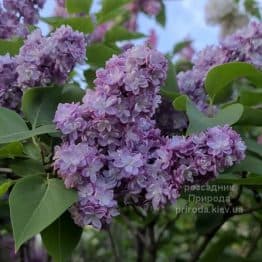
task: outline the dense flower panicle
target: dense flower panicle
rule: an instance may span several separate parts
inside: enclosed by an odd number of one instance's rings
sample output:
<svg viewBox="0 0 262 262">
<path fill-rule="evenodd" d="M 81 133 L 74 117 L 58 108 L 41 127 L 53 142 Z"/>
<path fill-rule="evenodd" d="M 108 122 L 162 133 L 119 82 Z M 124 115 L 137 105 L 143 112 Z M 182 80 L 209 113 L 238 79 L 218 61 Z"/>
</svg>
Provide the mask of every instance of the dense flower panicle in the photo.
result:
<svg viewBox="0 0 262 262">
<path fill-rule="evenodd" d="M 236 32 L 236 30 L 240 29 L 248 25 L 248 24 L 250 20 L 247 14 L 236 14 L 221 22 L 220 37 L 222 39 L 223 39 L 227 36 L 232 34 Z"/>
<path fill-rule="evenodd" d="M 188 43 L 179 53 L 179 55 L 178 53 L 180 59 L 187 61 L 192 61 L 193 57 L 195 54 L 195 50 L 192 45 L 192 40 L 188 38 L 187 38 L 184 40 L 189 42 Z"/>
<path fill-rule="evenodd" d="M 56 0 L 57 4 L 62 7 L 65 7 L 65 0 Z"/>
<path fill-rule="evenodd" d="M 174 172 L 183 172 L 183 176 L 186 180 L 185 183 L 193 184 L 194 183 L 205 183 L 210 179 L 217 176 L 219 172 L 223 171 L 234 164 L 244 159 L 246 147 L 238 134 L 233 129 L 228 126 L 216 127 L 210 128 L 206 131 L 186 138 L 176 136 L 170 139 L 167 144 L 167 148 L 173 150 Z"/>
<path fill-rule="evenodd" d="M 262 67 L 262 61 L 261 57 L 262 51 L 262 23 L 256 22 L 252 22 L 249 26 L 224 39 L 219 46 L 210 46 L 198 53 L 193 61 L 194 65 L 192 69 L 188 71 L 179 73 L 177 76 L 178 80 L 178 85 L 181 93 L 188 95 L 191 100 L 196 104 L 201 111 L 207 111 L 207 96 L 205 92 L 204 85 L 205 78 L 209 70 L 213 67 L 222 64 L 235 61 L 241 61 L 250 63 L 261 69 Z"/>
<path fill-rule="evenodd" d="M 0 7 L 0 39 L 9 39 L 13 37 L 24 37 L 28 34 L 28 30 L 26 25 L 22 23 L 20 23 L 20 19 L 14 14 L 8 12 L 2 9 L 1 10 L 1 5 Z"/>
<path fill-rule="evenodd" d="M 228 57 L 228 60 L 233 61 L 231 60 L 244 61 L 255 65 L 258 69 L 262 69 L 262 22 L 252 22 L 246 27 L 238 31 L 234 34 L 224 39 L 221 44 L 221 47 Z"/>
<path fill-rule="evenodd" d="M 130 17 L 128 21 L 127 21 L 125 25 L 128 30 L 132 31 L 136 31 L 137 27 L 137 20 L 139 12 L 141 12 L 141 11 L 151 16 L 155 16 L 159 14 L 161 10 L 161 4 L 159 0 L 133 0 L 129 5 L 128 3 L 127 7 L 130 12 Z"/>
<path fill-rule="evenodd" d="M 85 57 L 85 38 L 83 34 L 78 32 L 75 32 L 69 27 L 62 26 L 48 37 L 43 37 L 39 29 L 30 34 L 25 42 L 24 46 L 20 50 L 19 56 L 11 57 L 8 55 L 0 56 L 0 106 L 9 108 L 20 112 L 20 104 L 23 90 L 26 88 L 42 86 L 46 86 L 52 83 L 62 84 L 66 81 L 69 73 L 77 63 L 84 61 Z M 80 122 L 71 127 L 67 126 L 68 131 L 82 127 Z M 64 114 L 66 114 L 66 109 Z M 70 106 L 69 104 L 68 111 Z"/>
<path fill-rule="evenodd" d="M 37 23 L 39 19 L 39 10 L 44 7 L 45 0 L 3 0 L 3 4 L 2 9 L 0 5 L 0 38 L 7 39 L 14 37 L 24 37 L 28 34 L 29 30 L 28 29 L 28 25 L 32 25 Z"/>
<path fill-rule="evenodd" d="M 17 60 L 18 84 L 24 88 L 26 87 L 45 86 L 51 83 L 61 84 L 65 82 L 69 73 L 77 63 L 83 62 L 85 58 L 85 39 L 82 33 L 73 31 L 69 26 L 63 26 L 59 28 L 48 37 L 42 37 L 40 30 L 34 31 L 27 39 L 24 45 L 20 50 Z"/>
<path fill-rule="evenodd" d="M 223 38 L 235 32 L 236 30 L 241 28 L 247 25 L 249 21 L 249 18 L 247 14 L 243 14 L 240 10 L 236 1 L 232 0 L 208 0 L 205 9 L 206 22 L 209 24 L 214 25 L 218 24 L 221 28 L 220 32 L 220 36 Z"/>
<path fill-rule="evenodd" d="M 157 47 L 158 38 L 155 30 L 153 28 L 152 30 L 151 28 L 150 33 L 146 42 L 146 43 L 149 47 L 154 49 L 155 48 Z"/>
<path fill-rule="evenodd" d="M 209 0 L 206 5 L 205 8 L 205 14 L 207 23 L 212 24 L 217 24 L 224 20 L 226 17 L 237 12 L 238 7 L 237 3 L 233 0 Z"/>
<path fill-rule="evenodd" d="M 44 7 L 45 0 L 3 0 L 3 5 L 6 10 L 11 13 L 13 13 L 20 17 L 23 17 L 23 22 L 26 24 L 34 24 L 38 22 L 39 18 L 38 10 Z"/>
<path fill-rule="evenodd" d="M 20 89 L 17 85 L 17 78 L 16 67 L 17 65 L 15 59 L 10 57 L 9 55 L 4 55 L 6 56 L 0 56 L 0 106 L 15 110 L 19 108 L 22 95 L 22 91 Z"/>
<path fill-rule="evenodd" d="M 88 41 L 87 39 L 88 44 L 92 44 L 94 43 L 101 42 L 103 41 L 106 34 L 108 30 L 109 30 L 113 27 L 114 23 L 115 22 L 108 21 L 110 22 L 107 22 L 97 26 L 94 30 L 89 36 L 88 34 Z"/>
<path fill-rule="evenodd" d="M 161 10 L 161 4 L 159 0 L 139 0 L 138 3 L 141 7 L 140 7 L 146 14 L 154 16 L 158 15 Z"/>
<path fill-rule="evenodd" d="M 151 204 L 155 210 L 169 203 L 174 203 L 178 197 L 184 184 L 193 181 L 201 183 L 217 175 L 218 171 L 244 158 L 244 146 L 238 135 L 228 126 L 211 129 L 197 136 L 168 138 L 161 135 L 161 131 L 157 128 L 153 117 L 160 102 L 159 89 L 165 79 L 167 71 L 167 62 L 163 55 L 144 46 L 130 48 L 119 56 L 113 56 L 106 64 L 105 68 L 97 71 L 97 77 L 95 81 L 96 89 L 87 91 L 82 104 L 65 104 L 59 105 L 54 121 L 57 127 L 63 133 L 63 144 L 55 148 L 54 167 L 59 176 L 63 178 L 66 186 L 76 188 L 78 192 L 79 202 L 70 209 L 76 223 L 80 225 L 91 225 L 99 229 L 111 222 L 112 218 L 119 214 L 118 203 L 127 204 L 131 202 L 144 207 Z M 217 138 L 218 144 L 214 143 Z"/>
</svg>

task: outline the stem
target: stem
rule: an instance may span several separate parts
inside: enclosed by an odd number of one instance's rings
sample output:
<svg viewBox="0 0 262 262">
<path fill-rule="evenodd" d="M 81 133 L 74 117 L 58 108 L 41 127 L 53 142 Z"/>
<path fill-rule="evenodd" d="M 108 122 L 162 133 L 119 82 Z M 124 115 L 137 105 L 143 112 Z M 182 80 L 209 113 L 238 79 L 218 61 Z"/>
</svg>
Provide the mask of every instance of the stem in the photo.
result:
<svg viewBox="0 0 262 262">
<path fill-rule="evenodd" d="M 226 214 L 226 215 L 221 223 L 215 228 L 208 233 L 207 233 L 203 242 L 193 255 L 191 260 L 190 261 L 190 262 L 194 262 L 198 261 L 199 258 L 206 248 L 207 246 L 214 236 L 225 222 L 230 218 L 233 216 L 238 215 L 248 214 L 261 209 L 262 207 L 261 205 L 260 207 L 252 208 L 242 211 L 244 212 L 238 213 L 232 213 Z"/>
<path fill-rule="evenodd" d="M 145 247 L 144 242 L 141 238 L 141 234 L 143 236 L 145 232 L 145 230 L 141 230 L 139 231 L 138 229 L 136 236 L 136 246 L 137 256 L 137 260 L 135 261 L 139 262 L 143 262 L 144 258 L 144 251 Z"/>
<path fill-rule="evenodd" d="M 230 209 L 230 212 L 229 212 L 225 214 L 224 215 L 222 222 L 209 232 L 206 234 L 204 240 L 197 250 L 193 253 L 192 257 L 190 260 L 190 262 L 194 262 L 198 261 L 198 260 L 202 254 L 206 249 L 208 245 L 215 235 L 228 219 L 230 219 L 232 216 L 237 215 L 232 212 L 234 207 L 238 205 L 239 201 L 242 192 L 242 188 L 241 185 L 238 189 L 238 191 L 236 197 L 232 198 L 229 205 L 226 206 Z"/>
<path fill-rule="evenodd" d="M 150 243 L 149 248 L 149 252 L 150 258 L 151 256 L 150 262 L 155 262 L 157 257 L 157 244 L 155 238 L 155 231 L 154 229 L 155 221 L 151 221 L 153 222 L 148 225 L 148 230 Z"/>
<path fill-rule="evenodd" d="M 27 262 L 26 255 L 26 249 L 25 244 L 23 244 L 20 249 L 20 253 L 19 251 L 20 255 L 20 262 Z"/>
<path fill-rule="evenodd" d="M 206 234 L 205 238 L 204 239 L 204 240 L 200 246 L 195 252 L 190 260 L 190 262 L 194 262 L 198 261 L 199 258 L 206 248 L 209 243 L 221 227 L 225 222 L 224 220 L 223 222 L 213 229 L 213 230 Z"/>
<path fill-rule="evenodd" d="M 162 229 L 158 236 L 157 244 L 159 244 L 161 241 L 166 230 L 168 230 L 168 228 L 174 224 L 179 218 L 181 214 L 180 212 L 173 220 L 169 220 L 166 224 Z"/>
<path fill-rule="evenodd" d="M 258 233 L 256 235 L 250 245 L 249 250 L 248 249 L 246 256 L 244 257 L 248 258 L 255 250 L 257 246 L 258 242 L 260 239 L 262 235 L 262 230 L 260 225 Z"/>
<path fill-rule="evenodd" d="M 114 257 L 115 262 L 119 262 L 120 261 L 117 250 L 112 234 L 110 230 L 110 228 L 107 229 L 111 245 Z"/>
</svg>

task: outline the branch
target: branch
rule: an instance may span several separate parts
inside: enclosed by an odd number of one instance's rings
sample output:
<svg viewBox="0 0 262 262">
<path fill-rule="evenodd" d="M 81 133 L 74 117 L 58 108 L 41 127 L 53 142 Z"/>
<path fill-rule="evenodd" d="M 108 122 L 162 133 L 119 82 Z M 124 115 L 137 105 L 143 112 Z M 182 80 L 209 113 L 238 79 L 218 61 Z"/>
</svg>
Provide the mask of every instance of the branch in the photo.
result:
<svg viewBox="0 0 262 262">
<path fill-rule="evenodd" d="M 209 243 L 225 222 L 228 219 L 225 219 L 216 227 L 208 233 L 205 236 L 204 240 L 200 246 L 195 252 L 190 260 L 190 262 L 194 262 L 198 261 L 199 258 L 206 248 Z"/>
<path fill-rule="evenodd" d="M 231 216 L 239 215 L 250 214 L 251 213 L 259 210 L 262 209 L 262 205 L 260 205 L 256 207 L 243 210 L 242 212 L 236 213 L 231 214 Z"/>
<path fill-rule="evenodd" d="M 158 236 L 157 244 L 159 244 L 162 238 L 165 231 L 178 220 L 181 214 L 182 213 L 178 213 L 176 217 L 174 219 L 170 219 L 162 229 Z"/>
<path fill-rule="evenodd" d="M 206 248 L 215 235 L 228 219 L 235 215 L 232 211 L 233 209 L 239 202 L 240 197 L 243 189 L 241 185 L 238 189 L 237 195 L 233 198 L 231 200 L 229 205 L 226 206 L 230 209 L 230 212 L 225 214 L 224 215 L 222 222 L 209 232 L 206 234 L 204 240 L 200 246 L 193 254 L 191 260 L 190 258 L 190 262 L 194 262 L 198 261 L 199 258 L 206 249 Z"/>
<path fill-rule="evenodd" d="M 107 231 L 109 236 L 109 237 L 113 253 L 115 262 L 120 262 L 120 260 L 117 250 L 112 234 L 110 229 L 109 227 Z"/>
</svg>

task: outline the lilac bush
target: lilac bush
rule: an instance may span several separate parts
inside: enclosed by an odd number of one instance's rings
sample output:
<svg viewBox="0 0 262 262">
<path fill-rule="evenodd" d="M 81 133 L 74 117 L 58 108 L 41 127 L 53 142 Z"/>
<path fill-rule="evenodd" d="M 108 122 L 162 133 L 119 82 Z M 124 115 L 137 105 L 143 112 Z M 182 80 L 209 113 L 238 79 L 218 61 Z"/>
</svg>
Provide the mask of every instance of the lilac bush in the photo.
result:
<svg viewBox="0 0 262 262">
<path fill-rule="evenodd" d="M 204 84 L 205 78 L 209 70 L 215 66 L 234 61 L 238 61 L 247 62 L 254 65 L 258 68 L 262 68 L 261 52 L 262 54 L 262 44 L 261 40 L 262 36 L 262 22 L 252 22 L 245 28 L 226 38 L 217 46 L 210 46 L 199 52 L 198 52 L 193 60 L 193 69 L 185 72 L 182 72 L 177 75 L 179 88 L 180 92 L 187 95 L 198 107 L 202 111 L 209 112 L 207 101 L 207 95 L 204 88 Z"/>
<path fill-rule="evenodd" d="M 252 220 L 244 219 L 253 227 L 249 234 L 251 246 L 247 253 L 253 252 L 257 236 L 252 233 L 262 231 L 254 227 L 257 216 L 253 216 L 261 207 L 261 200 L 256 187 L 261 184 L 261 150 L 259 146 L 261 130 L 261 94 L 258 88 L 262 67 L 261 22 L 253 22 L 246 28 L 225 39 L 217 46 L 210 46 L 195 55 L 189 39 L 176 44 L 171 52 L 164 55 L 156 50 L 158 36 L 153 29 L 140 46 L 136 46 L 132 40 L 144 36 L 137 32 L 137 19 L 140 12 L 154 17 L 161 26 L 165 25 L 165 0 L 101 1 L 101 9 L 91 15 L 88 9 L 94 3 L 90 0 L 70 1 L 70 9 L 67 13 L 65 0 L 57 0 L 57 15 L 64 16 L 42 19 L 50 25 L 50 31 L 45 37 L 38 28 L 29 34 L 30 25 L 38 22 L 40 10 L 45 1 L 2 1 L 0 13 L 0 51 L 0 90 L 0 241 L 12 256 L 11 260 L 35 261 L 50 260 L 90 261 L 111 259 L 113 254 L 116 261 L 151 261 L 164 260 L 199 261 L 200 255 L 205 261 L 206 249 L 214 236 L 220 241 L 235 232 L 237 241 L 227 246 L 221 257 L 228 254 L 235 256 L 235 249 L 249 246 L 243 241 L 238 242 L 238 231 L 235 226 L 242 214 L 252 214 Z M 218 92 L 233 87 L 235 92 L 218 105 L 212 103 Z M 223 1 L 219 10 L 226 9 L 227 2 Z M 197 110 L 191 100 L 205 113 L 207 117 Z M 51 258 L 41 250 L 42 242 Z M 237 78 L 241 78 L 228 86 L 227 81 Z M 24 37 L 23 47 L 20 40 L 12 37 Z M 204 82 L 208 74 L 208 85 L 204 88 Z M 179 93 L 188 95 L 189 99 L 182 98 Z M 76 253 L 71 254 L 82 239 Z M 13 232 L 13 239 L 9 238 L 11 228 Z M 225 64 L 233 61 L 248 62 Z M 178 89 L 176 81 L 176 71 L 178 75 Z M 234 215 L 234 223 L 228 222 Z M 217 70 L 208 71 L 218 65 Z M 108 246 L 111 241 L 112 253 Z M 246 75 L 249 81 L 242 79 Z"/>
<path fill-rule="evenodd" d="M 78 189 L 79 202 L 70 210 L 76 223 L 82 226 L 87 224 L 99 229 L 103 226 L 110 223 L 113 217 L 119 214 L 118 207 L 120 203 L 128 204 L 132 203 L 144 207 L 151 204 L 155 210 L 169 203 L 175 203 L 185 183 L 203 183 L 216 176 L 219 172 L 244 158 L 245 147 L 239 135 L 228 126 L 211 128 L 205 132 L 191 137 L 166 137 L 161 135 L 161 130 L 157 128 L 153 117 L 161 101 L 159 90 L 165 79 L 167 71 L 167 60 L 158 52 L 143 46 L 138 46 L 129 49 L 121 55 L 112 57 L 106 64 L 105 69 L 99 69 L 96 74 L 96 90 L 87 90 L 82 104 L 60 104 L 54 118 L 57 128 L 63 133 L 63 144 L 56 147 L 54 159 L 54 167 L 59 176 L 63 178 L 66 186 Z"/>
</svg>

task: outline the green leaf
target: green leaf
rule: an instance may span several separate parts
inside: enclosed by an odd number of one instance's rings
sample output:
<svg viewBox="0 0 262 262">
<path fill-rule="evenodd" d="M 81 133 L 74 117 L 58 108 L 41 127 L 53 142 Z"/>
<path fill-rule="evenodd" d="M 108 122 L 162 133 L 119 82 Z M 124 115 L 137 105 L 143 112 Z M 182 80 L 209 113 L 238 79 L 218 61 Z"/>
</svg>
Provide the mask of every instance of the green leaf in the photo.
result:
<svg viewBox="0 0 262 262">
<path fill-rule="evenodd" d="M 9 199 L 11 221 L 12 225 L 16 252 L 21 245 L 32 237 L 40 232 L 52 223 L 72 205 L 77 199 L 77 194 L 75 191 L 66 189 L 62 181 L 54 178 L 46 180 L 39 176 L 29 176 L 18 181 L 11 192 Z"/>
<path fill-rule="evenodd" d="M 176 110 L 181 111 L 186 111 L 187 99 L 189 98 L 185 95 L 181 95 L 177 97 L 173 102 L 173 106 Z"/>
<path fill-rule="evenodd" d="M 193 66 L 192 62 L 184 60 L 178 60 L 180 61 L 176 61 L 175 66 L 177 74 L 180 72 L 184 71 L 191 70 Z"/>
<path fill-rule="evenodd" d="M 14 142 L 12 141 L 8 141 L 8 138 L 5 142 L 5 137 L 9 136 L 13 134 L 28 132 L 28 128 L 26 124 L 22 118 L 15 112 L 6 108 L 1 108 L 0 106 L 0 127 L 1 125 L 0 132 L 0 143 L 5 143 Z"/>
<path fill-rule="evenodd" d="M 176 54 L 183 50 L 183 49 L 188 46 L 193 42 L 190 40 L 185 40 L 187 41 L 183 41 L 176 44 L 173 49 L 173 54 Z"/>
<path fill-rule="evenodd" d="M 2 135 L 0 135 L 0 144 L 10 143 L 12 142 L 21 141 L 26 139 L 31 138 L 38 135 L 47 134 L 51 134 L 56 133 L 58 132 L 55 127 L 54 125 L 44 125 L 32 130 L 22 131 L 14 131 L 8 134 Z"/>
<path fill-rule="evenodd" d="M 262 160 L 254 156 L 247 154 L 246 158 L 238 164 L 234 166 L 231 170 L 233 172 L 240 172 L 244 171 L 253 172 L 251 173 L 262 175 Z"/>
<path fill-rule="evenodd" d="M 68 212 L 66 212 L 42 232 L 41 235 L 43 242 L 49 254 L 51 255 L 55 262 L 61 262 L 66 261 L 66 258 L 68 258 L 77 245 L 81 237 L 82 232 L 82 228 L 76 225 Z"/>
<path fill-rule="evenodd" d="M 19 38 L 20 39 L 14 39 L 8 40 L 0 39 L 0 55 L 4 55 L 8 53 L 13 56 L 18 54 L 19 52 L 20 47 L 24 46 L 23 45 L 23 40 Z"/>
<path fill-rule="evenodd" d="M 23 145 L 19 142 L 14 142 L 0 147 L 0 159 L 3 158 L 12 158 L 19 157 L 24 155 L 23 152 Z"/>
<path fill-rule="evenodd" d="M 24 159 L 17 159 L 11 163 L 10 166 L 10 167 L 16 175 L 22 177 L 36 175 L 41 175 L 45 174 L 45 170 L 41 161 L 36 160 L 32 159 L 22 160 Z"/>
<path fill-rule="evenodd" d="M 70 17 L 66 18 L 56 17 L 42 18 L 42 20 L 50 25 L 55 29 L 63 25 L 68 25 L 72 27 L 72 29 L 85 33 L 90 33 L 94 30 L 94 26 L 91 18 L 90 17 L 86 17 L 80 16 L 82 17 Z"/>
<path fill-rule="evenodd" d="M 88 14 L 90 10 L 90 8 L 92 4 L 92 0 L 66 0 L 66 6 L 67 10 L 70 14 L 79 13 L 84 13 Z"/>
<path fill-rule="evenodd" d="M 41 151 L 38 145 L 36 145 L 33 143 L 32 143 L 29 142 L 24 144 L 24 149 L 23 151 L 25 155 L 29 158 L 36 160 L 41 160 Z"/>
<path fill-rule="evenodd" d="M 211 69 L 208 73 L 205 82 L 205 86 L 206 90 L 212 101 L 215 101 L 216 96 L 225 88 L 228 87 L 231 82 L 239 78 L 243 78 L 244 77 L 250 80 L 254 84 L 258 87 L 262 87 L 262 73 L 258 70 L 252 65 L 247 63 L 239 62 L 233 62 L 217 66 Z"/>
<path fill-rule="evenodd" d="M 240 119 L 237 124 L 239 125 L 256 126 L 262 126 L 262 110 L 260 109 L 256 109 L 249 107 L 245 106 L 244 109 L 244 111 Z"/>
<path fill-rule="evenodd" d="M 172 99 L 173 101 L 178 95 L 179 97 L 179 94 L 176 77 L 176 70 L 174 65 L 170 59 L 168 59 L 168 67 L 167 78 L 165 82 L 163 87 L 161 89 L 161 93 L 165 96 Z"/>
<path fill-rule="evenodd" d="M 14 182 L 15 181 L 13 181 L 9 179 L 5 181 L 2 183 L 1 181 L 0 188 L 0 198 L 7 192 L 10 187 Z"/>
<path fill-rule="evenodd" d="M 73 84 L 67 84 L 69 85 L 65 85 L 61 90 L 61 103 L 65 103 L 78 102 L 82 101 L 83 96 L 85 95 L 85 91 L 78 86 L 79 85 Z"/>
<path fill-rule="evenodd" d="M 245 0 L 244 3 L 245 8 L 247 12 L 253 16 L 258 17 L 256 18 L 261 19 L 261 17 L 259 3 L 258 3 L 254 0 Z"/>
<path fill-rule="evenodd" d="M 95 87 L 94 86 L 94 83 L 93 83 L 96 78 L 96 71 L 92 69 L 89 69 L 85 71 L 84 74 L 87 84 L 88 82 L 88 87 L 91 88 Z"/>
<path fill-rule="evenodd" d="M 113 10 L 123 6 L 132 1 L 130 0 L 119 0 L 117 1 L 113 0 L 102 0 L 102 7 L 101 12 L 106 13 L 107 13 Z"/>
<path fill-rule="evenodd" d="M 88 47 L 87 49 L 87 53 L 88 63 L 96 67 L 102 67 L 104 66 L 106 61 L 114 55 L 119 53 L 119 50 L 117 50 L 104 44 L 98 43 L 99 44 L 94 44 Z"/>
<path fill-rule="evenodd" d="M 211 211 L 213 210 L 209 209 L 210 210 L 210 213 L 199 213 L 196 220 L 196 230 L 200 235 L 205 234 L 209 232 L 217 226 L 222 223 L 223 219 L 223 215 L 222 214 L 212 213 Z"/>
<path fill-rule="evenodd" d="M 129 11 L 124 7 L 132 0 L 117 0 L 119 1 L 111 0 L 102 0 L 102 6 L 101 10 L 97 15 L 97 20 L 99 24 L 103 23 L 107 21 L 111 21 L 113 20 L 119 23 L 120 22 L 127 16 Z"/>
<path fill-rule="evenodd" d="M 239 102 L 244 105 L 249 106 L 253 106 L 260 105 L 262 100 L 262 90 L 241 90 L 239 97 Z"/>
<path fill-rule="evenodd" d="M 228 232 L 224 232 L 220 235 L 214 240 L 210 242 L 206 250 L 202 255 L 198 261 L 201 262 L 220 261 L 219 258 L 223 253 L 224 249 L 232 243 L 236 238 L 237 237 L 235 233 L 230 231 L 226 231 Z"/>
<path fill-rule="evenodd" d="M 258 144 L 258 142 L 252 139 L 245 139 L 245 143 L 247 147 L 248 150 L 252 152 L 257 154 L 262 157 L 262 145 L 260 144 Z"/>
<path fill-rule="evenodd" d="M 232 174 L 222 174 L 211 183 L 218 184 L 228 184 L 245 185 L 262 185 L 262 176 L 260 175 L 253 175 L 246 178 L 242 178 L 236 175 Z"/>
<path fill-rule="evenodd" d="M 44 125 L 53 123 L 54 116 L 57 109 L 58 103 L 72 102 L 76 102 L 81 100 L 85 92 L 78 87 L 74 85 L 68 85 L 63 88 L 59 87 L 38 88 L 30 89 L 24 92 L 22 100 L 22 110 L 25 116 L 31 123 L 34 128 L 40 125 Z"/>
<path fill-rule="evenodd" d="M 160 13 L 156 16 L 156 20 L 161 26 L 165 27 L 166 23 L 166 13 L 165 6 L 162 0 L 161 1 L 161 8 Z"/>
<path fill-rule="evenodd" d="M 208 128 L 213 127 L 219 125 L 226 125 L 224 124 L 232 125 L 238 122 L 243 112 L 243 106 L 240 104 L 232 104 L 220 110 L 215 116 L 211 118 L 207 117 L 201 112 L 200 112 L 192 102 L 188 100 L 187 103 L 187 115 L 189 119 L 189 126 L 187 131 L 187 135 L 200 132 Z"/>
<path fill-rule="evenodd" d="M 105 42 L 112 42 L 129 40 L 141 38 L 146 36 L 145 35 L 141 33 L 135 32 L 131 32 L 126 29 L 126 28 L 119 26 L 115 26 L 105 34 Z"/>
</svg>

